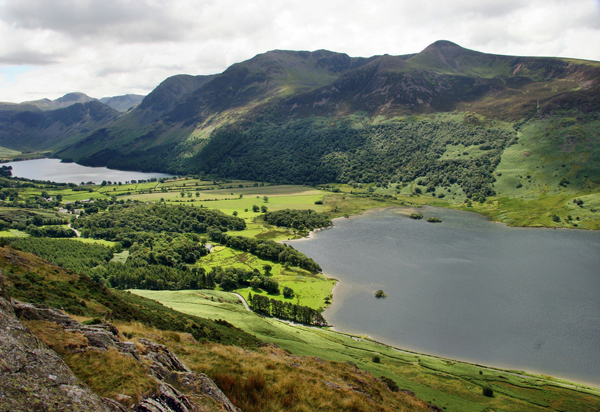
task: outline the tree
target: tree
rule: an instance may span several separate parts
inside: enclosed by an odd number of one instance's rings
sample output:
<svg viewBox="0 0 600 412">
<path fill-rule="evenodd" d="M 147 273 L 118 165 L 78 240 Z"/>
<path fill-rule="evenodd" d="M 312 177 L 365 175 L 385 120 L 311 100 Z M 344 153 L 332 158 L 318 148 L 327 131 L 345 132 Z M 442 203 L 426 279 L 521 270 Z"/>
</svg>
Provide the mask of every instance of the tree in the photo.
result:
<svg viewBox="0 0 600 412">
<path fill-rule="evenodd" d="M 260 210 L 259 206 L 255 205 L 253 205 L 252 208 L 253 212 L 259 212 Z"/>
<path fill-rule="evenodd" d="M 267 207 L 263 205 L 262 207 L 261 205 L 261 212 L 263 213 L 267 213 L 268 209 Z"/>
<path fill-rule="evenodd" d="M 263 196 L 263 201 L 266 203 L 268 203 L 268 197 L 267 196 Z"/>
<path fill-rule="evenodd" d="M 283 288 L 283 294 L 285 298 L 293 298 L 295 294 L 293 290 L 293 289 L 290 288 L 286 286 L 286 287 Z"/>
<path fill-rule="evenodd" d="M 278 281 L 272 278 L 267 278 L 263 280 L 262 288 L 269 293 L 274 294 L 278 294 L 279 292 L 279 286 Z"/>
<path fill-rule="evenodd" d="M 487 385 L 482 388 L 482 394 L 487 397 L 494 397 L 494 393 L 492 387 L 488 385 Z"/>
</svg>

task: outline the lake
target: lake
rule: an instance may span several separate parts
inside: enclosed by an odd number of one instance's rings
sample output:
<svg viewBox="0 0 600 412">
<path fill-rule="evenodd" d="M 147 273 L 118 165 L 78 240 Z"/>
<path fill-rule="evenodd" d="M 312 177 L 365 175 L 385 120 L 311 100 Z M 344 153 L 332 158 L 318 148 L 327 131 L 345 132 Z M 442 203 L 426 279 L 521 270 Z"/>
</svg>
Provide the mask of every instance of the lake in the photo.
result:
<svg viewBox="0 0 600 412">
<path fill-rule="evenodd" d="M 172 175 L 160 173 L 149 173 L 130 171 L 123 171 L 111 169 L 104 167 L 88 167 L 79 165 L 75 163 L 61 163 L 60 159 L 38 159 L 15 162 L 5 163 L 1 165 L 13 167 L 12 173 L 14 177 L 19 177 L 37 180 L 51 181 L 61 183 L 73 183 L 78 184 L 91 181 L 99 185 L 103 180 L 114 182 L 123 182 L 134 180 L 147 180 L 151 178 L 156 178 L 171 177 Z"/>
<path fill-rule="evenodd" d="M 551 375 L 600 387 L 600 233 L 592 231 L 514 228 L 490 222 L 478 214 L 436 208 L 424 207 L 421 211 L 425 217 L 434 216 L 443 219 L 442 224 L 410 219 L 396 209 L 373 211 L 348 219 L 335 220 L 334 228 L 318 232 L 315 238 L 293 242 L 293 246 L 318 262 L 326 274 L 341 280 L 334 292 L 334 303 L 323 315 L 338 330 L 370 337 L 400 348 L 493 366 Z M 388 298 L 375 299 L 374 291 L 383 289 Z"/>
</svg>

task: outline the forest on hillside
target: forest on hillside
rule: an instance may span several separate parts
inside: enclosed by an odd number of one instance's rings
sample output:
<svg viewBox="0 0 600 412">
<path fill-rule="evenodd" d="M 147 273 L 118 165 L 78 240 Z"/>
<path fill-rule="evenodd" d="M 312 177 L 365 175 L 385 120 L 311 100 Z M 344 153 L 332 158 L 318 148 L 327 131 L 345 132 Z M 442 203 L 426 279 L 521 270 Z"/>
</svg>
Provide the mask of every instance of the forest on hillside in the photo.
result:
<svg viewBox="0 0 600 412">
<path fill-rule="evenodd" d="M 516 141 L 516 132 L 512 129 L 487 126 L 466 121 L 461 122 L 436 120 L 406 120 L 380 124 L 355 124 L 345 121 L 330 121 L 303 119 L 280 124 L 264 120 L 237 127 L 222 128 L 214 132 L 209 143 L 187 164 L 191 171 L 228 177 L 283 183 L 316 184 L 336 182 L 349 183 L 378 183 L 383 184 L 417 181 L 431 192 L 437 187 L 447 187 L 457 183 L 469 198 L 479 199 L 494 195 L 492 184 L 495 180 L 493 173 L 505 148 Z M 442 158 L 448 147 L 460 145 L 477 150 L 477 156 Z"/>
</svg>

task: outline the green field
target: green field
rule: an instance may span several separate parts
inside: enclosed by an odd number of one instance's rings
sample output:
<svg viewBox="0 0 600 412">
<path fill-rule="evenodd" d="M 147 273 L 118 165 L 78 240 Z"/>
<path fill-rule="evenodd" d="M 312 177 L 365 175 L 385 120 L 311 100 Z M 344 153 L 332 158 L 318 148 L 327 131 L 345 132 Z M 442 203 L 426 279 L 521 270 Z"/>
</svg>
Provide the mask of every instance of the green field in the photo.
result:
<svg viewBox="0 0 600 412">
<path fill-rule="evenodd" d="M 70 239 L 86 243 L 90 243 L 103 245 L 109 247 L 114 247 L 116 244 L 116 242 L 107 241 L 102 239 L 95 239 L 87 238 L 76 237 Z"/>
<path fill-rule="evenodd" d="M 363 338 L 352 336 L 323 329 L 295 326 L 246 311 L 237 298 L 226 292 L 210 291 L 160 291 L 134 290 L 133 293 L 159 301 L 166 306 L 182 312 L 212 319 L 223 319 L 267 342 L 274 343 L 295 355 L 304 356 L 313 356 L 333 361 L 353 363 L 377 376 L 385 375 L 396 381 L 400 388 L 413 391 L 419 398 L 443 408 L 447 411 L 541 411 L 554 410 L 585 411 L 594 410 L 600 403 L 600 390 L 558 380 L 550 377 L 531 375 L 521 371 L 507 371 L 415 353 L 407 352 Z M 492 398 L 483 397 L 482 390 L 483 385 L 490 385 L 496 395 Z M 374 354 L 382 358 L 380 363 L 372 362 Z"/>
<path fill-rule="evenodd" d="M 26 233 L 18 230 L 12 229 L 11 230 L 5 231 L 0 231 L 0 237 L 27 237 L 30 235 Z"/>
<path fill-rule="evenodd" d="M 281 291 L 284 286 L 292 288 L 297 296 L 290 300 L 293 303 L 318 309 L 325 306 L 324 299 L 330 295 L 336 280 L 320 275 L 315 275 L 305 270 L 297 268 L 286 268 L 284 265 L 261 259 L 251 254 L 227 248 L 217 247 L 216 251 L 201 259 L 201 266 L 206 269 L 218 266 L 242 268 L 248 270 L 258 269 L 262 274 L 265 265 L 272 266 L 271 275 L 279 282 Z M 289 301 L 282 294 L 272 295 L 262 291 L 257 291 L 249 288 L 236 290 L 246 298 L 250 292 L 254 294 L 262 294 L 274 299 Z"/>
<path fill-rule="evenodd" d="M 20 155 L 23 153 L 21 152 L 3 147 L 0 147 L 0 158 L 3 159 L 10 159 L 18 155 Z"/>
</svg>

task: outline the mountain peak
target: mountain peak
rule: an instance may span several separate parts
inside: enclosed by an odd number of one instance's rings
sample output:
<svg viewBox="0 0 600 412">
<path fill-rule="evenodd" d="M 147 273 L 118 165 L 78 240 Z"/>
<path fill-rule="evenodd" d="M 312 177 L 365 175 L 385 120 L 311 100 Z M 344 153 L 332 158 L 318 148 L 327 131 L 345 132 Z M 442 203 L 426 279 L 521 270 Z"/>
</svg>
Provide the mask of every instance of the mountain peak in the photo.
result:
<svg viewBox="0 0 600 412">
<path fill-rule="evenodd" d="M 68 93 L 61 97 L 54 100 L 54 102 L 61 103 L 71 103 L 69 104 L 78 103 L 82 103 L 94 100 L 96 100 L 92 98 L 83 93 L 77 92 L 71 92 L 73 93 Z"/>
<path fill-rule="evenodd" d="M 450 41 L 446 40 L 438 40 L 426 47 L 423 51 L 430 50 L 451 49 L 457 49 L 462 50 L 463 48 L 459 45 Z"/>
</svg>

